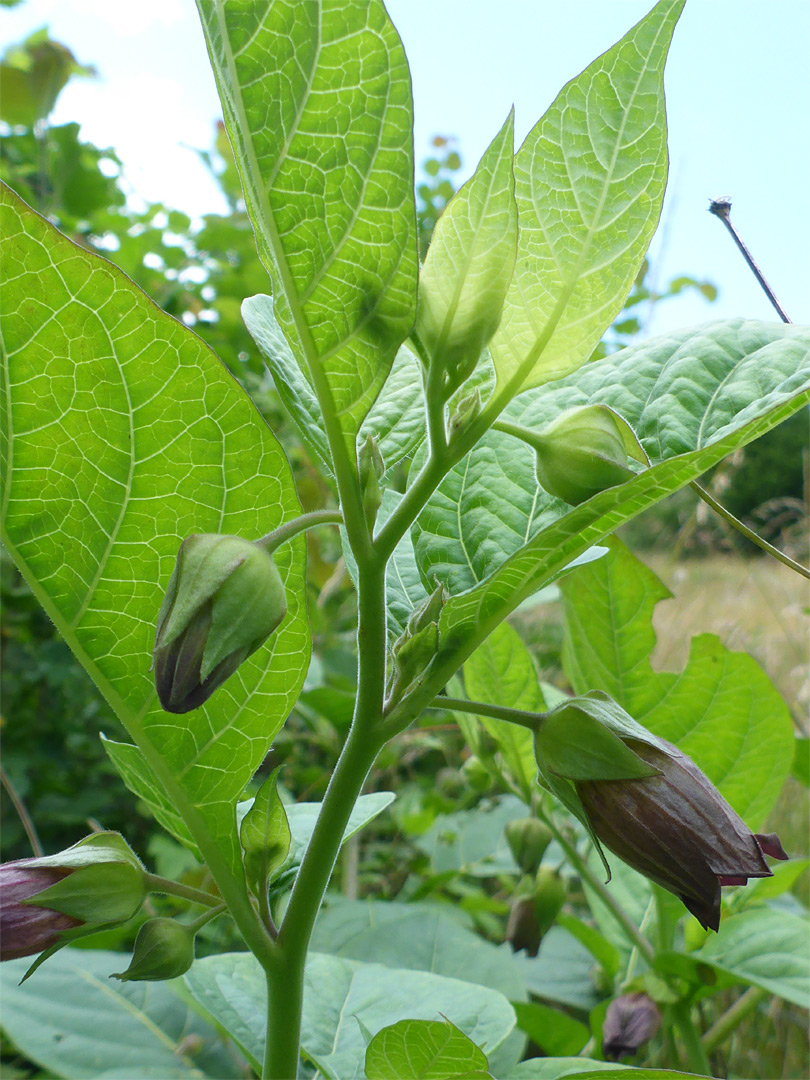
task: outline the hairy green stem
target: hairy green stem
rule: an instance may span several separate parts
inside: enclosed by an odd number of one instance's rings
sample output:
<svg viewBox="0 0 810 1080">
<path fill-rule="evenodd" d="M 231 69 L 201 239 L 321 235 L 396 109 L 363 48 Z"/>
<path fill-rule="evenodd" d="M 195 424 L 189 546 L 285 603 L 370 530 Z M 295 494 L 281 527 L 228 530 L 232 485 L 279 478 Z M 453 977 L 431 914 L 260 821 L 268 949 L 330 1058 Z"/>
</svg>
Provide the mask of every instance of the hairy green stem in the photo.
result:
<svg viewBox="0 0 810 1080">
<path fill-rule="evenodd" d="M 204 926 L 215 918 L 227 911 L 227 907 L 224 903 L 220 903 L 214 908 L 201 914 L 196 920 L 187 925 L 187 929 L 195 934 Z"/>
<path fill-rule="evenodd" d="M 690 1006 L 688 1002 L 678 1001 L 671 1006 L 671 1013 L 676 1026 L 681 1036 L 686 1052 L 688 1065 L 690 1069 L 701 1076 L 711 1077 L 711 1066 L 706 1052 L 701 1042 L 699 1033 L 692 1019 Z"/>
<path fill-rule="evenodd" d="M 767 996 L 766 991 L 755 985 L 747 989 L 728 1010 L 719 1017 L 703 1036 L 701 1040 L 703 1048 L 707 1055 L 710 1054 L 722 1044 L 745 1018 L 758 1007 L 759 1003 Z"/>
<path fill-rule="evenodd" d="M 217 907 L 223 904 L 222 897 L 183 884 L 151 873 L 146 873 L 145 877 L 146 891 L 178 896 L 191 902 L 209 907 Z"/>
<path fill-rule="evenodd" d="M 271 554 L 281 545 L 300 533 L 321 524 L 343 524 L 343 514 L 337 510 L 323 510 L 307 513 L 285 523 L 256 541 L 257 545 L 262 547 Z"/>
<path fill-rule="evenodd" d="M 713 497 L 709 492 L 696 482 L 691 482 L 689 485 L 708 506 L 735 529 L 762 550 L 810 581 L 810 570 L 792 559 L 749 528 L 718 502 Z"/>
</svg>

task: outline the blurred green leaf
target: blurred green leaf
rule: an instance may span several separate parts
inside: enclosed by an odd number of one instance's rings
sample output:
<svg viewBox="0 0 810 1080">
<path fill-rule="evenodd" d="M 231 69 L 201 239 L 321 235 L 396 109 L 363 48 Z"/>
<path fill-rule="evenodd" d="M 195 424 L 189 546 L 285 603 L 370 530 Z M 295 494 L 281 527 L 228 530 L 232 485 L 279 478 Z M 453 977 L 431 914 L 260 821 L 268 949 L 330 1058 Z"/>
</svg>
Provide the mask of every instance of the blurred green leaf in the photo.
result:
<svg viewBox="0 0 810 1080">
<path fill-rule="evenodd" d="M 461 1031 L 448 1021 L 404 1020 L 379 1031 L 373 1038 L 366 1051 L 365 1074 L 368 1080 L 428 1080 L 473 1080 L 490 1077 L 486 1055 Z"/>
</svg>

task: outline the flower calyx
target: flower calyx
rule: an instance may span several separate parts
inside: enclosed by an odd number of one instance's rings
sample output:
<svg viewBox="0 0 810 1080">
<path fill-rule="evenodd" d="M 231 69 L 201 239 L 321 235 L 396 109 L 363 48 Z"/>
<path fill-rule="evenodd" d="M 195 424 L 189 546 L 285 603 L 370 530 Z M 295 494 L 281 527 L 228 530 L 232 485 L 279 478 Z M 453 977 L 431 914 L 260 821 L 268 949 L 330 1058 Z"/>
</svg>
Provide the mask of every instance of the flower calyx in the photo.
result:
<svg viewBox="0 0 810 1080">
<path fill-rule="evenodd" d="M 695 763 L 675 746 L 647 731 L 605 694 L 595 690 L 581 697 L 573 698 L 542 716 L 534 741 L 540 779 L 586 827 L 610 875 L 602 844 L 652 881 L 678 896 L 705 929 L 719 929 L 722 886 L 745 884 L 749 878 L 772 876 L 764 855 L 779 859 L 787 859 L 776 834 L 754 834 Z"/>
<path fill-rule="evenodd" d="M 194 534 L 182 542 L 158 618 L 153 658 L 156 688 L 163 710 L 181 714 L 201 706 L 247 657 L 256 651 L 281 623 L 286 613 L 285 589 L 271 554 L 258 544 L 233 536 L 214 534 Z"/>
<path fill-rule="evenodd" d="M 439 645 L 439 621 L 442 609 L 448 598 L 447 590 L 440 584 L 429 597 L 411 613 L 404 631 L 394 643 L 392 649 L 394 670 L 388 696 L 389 707 L 397 702 L 417 677 L 422 674 L 438 651 Z"/>
<path fill-rule="evenodd" d="M 94 833 L 59 854 L 7 863 L 0 866 L 2 943 L 0 959 L 4 960 L 40 954 L 26 974 L 25 979 L 49 956 L 65 945 L 84 936 L 125 923 L 139 911 L 147 891 L 145 869 L 120 834 L 113 832 Z"/>
<path fill-rule="evenodd" d="M 373 530 L 377 515 L 382 502 L 382 482 L 385 472 L 385 464 L 375 435 L 369 434 L 360 449 L 358 455 L 358 471 L 363 511 L 369 531 Z"/>
</svg>

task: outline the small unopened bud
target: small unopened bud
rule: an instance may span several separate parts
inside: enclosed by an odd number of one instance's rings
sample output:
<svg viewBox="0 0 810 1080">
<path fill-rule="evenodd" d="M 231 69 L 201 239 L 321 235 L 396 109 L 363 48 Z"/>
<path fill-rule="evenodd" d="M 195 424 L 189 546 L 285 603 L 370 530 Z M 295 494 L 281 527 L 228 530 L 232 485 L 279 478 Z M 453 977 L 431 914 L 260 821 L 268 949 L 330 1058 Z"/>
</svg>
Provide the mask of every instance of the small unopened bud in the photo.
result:
<svg viewBox="0 0 810 1080">
<path fill-rule="evenodd" d="M 439 623 L 442 607 L 446 603 L 448 595 L 443 586 L 438 586 L 410 616 L 404 632 L 394 643 L 392 649 L 394 665 L 394 674 L 389 693 L 390 701 L 395 701 L 426 668 L 438 650 L 439 640 Z"/>
<path fill-rule="evenodd" d="M 238 537 L 215 534 L 194 534 L 182 542 L 159 616 L 153 656 L 156 687 L 162 707 L 168 712 L 183 713 L 199 707 L 274 631 L 286 615 L 286 599 L 283 583 L 271 555 L 258 545 Z"/>
<path fill-rule="evenodd" d="M 535 873 L 539 867 L 546 849 L 552 838 L 551 832 L 547 825 L 535 818 L 524 818 L 511 821 L 505 827 L 505 835 L 515 861 L 523 873 Z"/>
<path fill-rule="evenodd" d="M 554 923 L 566 900 L 566 887 L 560 876 L 550 869 L 541 867 L 533 882 L 527 878 L 519 885 L 517 894 L 512 904 L 506 930 L 506 938 L 515 952 L 524 948 L 528 956 L 536 956 L 542 939 Z"/>
<path fill-rule="evenodd" d="M 188 971 L 194 960 L 194 933 L 190 928 L 170 918 L 160 917 L 148 920 L 140 928 L 137 935 L 130 964 L 126 971 L 111 976 L 122 981 L 155 981 L 176 978 Z"/>
<path fill-rule="evenodd" d="M 466 429 L 480 412 L 482 403 L 480 389 L 476 388 L 472 392 L 461 397 L 452 412 L 450 418 L 448 432 L 448 440 L 451 444 L 459 433 Z"/>
<path fill-rule="evenodd" d="M 624 994 L 609 1003 L 605 1017 L 603 1028 L 603 1049 L 607 1060 L 618 1060 L 624 1056 L 634 1055 L 642 1045 L 656 1034 L 661 1024 L 661 1014 L 655 1002 L 645 993 Z"/>
</svg>

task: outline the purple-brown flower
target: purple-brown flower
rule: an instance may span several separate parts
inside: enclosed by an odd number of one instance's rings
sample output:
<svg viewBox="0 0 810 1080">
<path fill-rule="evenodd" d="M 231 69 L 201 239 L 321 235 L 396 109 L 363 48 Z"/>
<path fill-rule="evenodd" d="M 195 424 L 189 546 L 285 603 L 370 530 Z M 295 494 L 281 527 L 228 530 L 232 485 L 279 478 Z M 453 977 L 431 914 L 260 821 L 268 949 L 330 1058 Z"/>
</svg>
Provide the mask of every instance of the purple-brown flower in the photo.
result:
<svg viewBox="0 0 810 1080">
<path fill-rule="evenodd" d="M 721 885 L 743 885 L 751 878 L 772 876 L 764 856 L 780 859 L 788 859 L 776 834 L 753 834 L 695 763 L 674 746 L 659 739 L 656 747 L 640 740 L 624 738 L 624 744 L 659 773 L 637 779 L 575 780 L 576 791 L 597 839 L 629 865 L 679 897 L 705 929 L 719 930 Z"/>
<path fill-rule="evenodd" d="M 617 1060 L 624 1056 L 634 1055 L 642 1045 L 656 1034 L 661 1024 L 661 1015 L 657 1005 L 648 995 L 642 992 L 621 995 L 609 1003 L 603 1026 L 603 1049 L 607 1060 Z"/>
<path fill-rule="evenodd" d="M 29 866 L 31 860 L 21 860 L 0 865 L 0 961 L 11 960 L 39 953 L 59 942 L 61 932 L 79 926 L 80 920 L 48 908 L 29 905 L 24 902 L 65 878 L 71 871 Z"/>
</svg>

